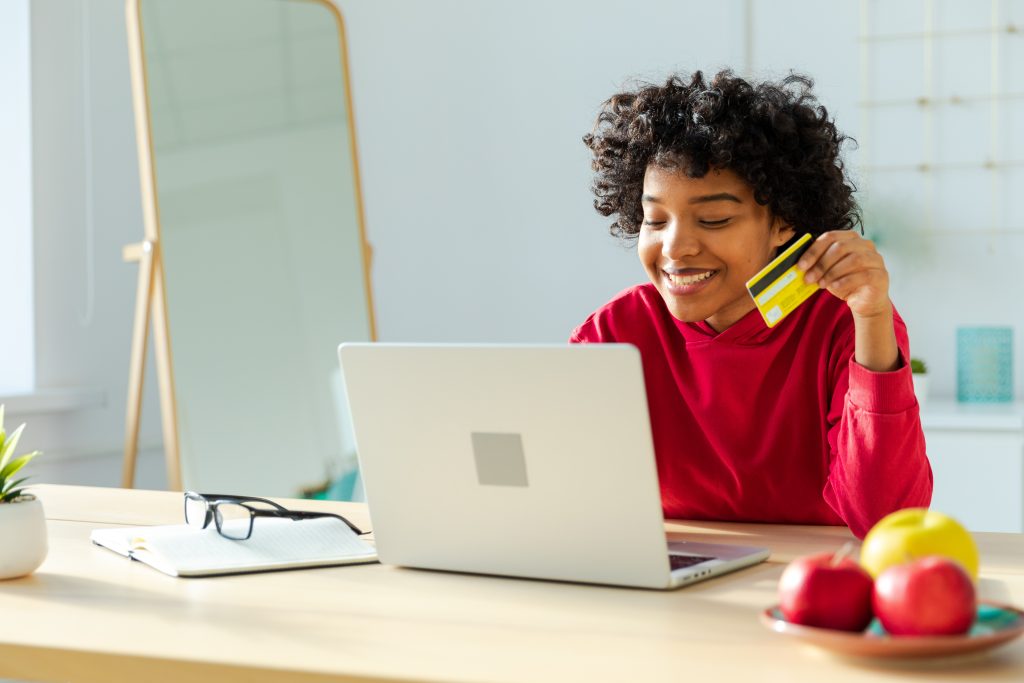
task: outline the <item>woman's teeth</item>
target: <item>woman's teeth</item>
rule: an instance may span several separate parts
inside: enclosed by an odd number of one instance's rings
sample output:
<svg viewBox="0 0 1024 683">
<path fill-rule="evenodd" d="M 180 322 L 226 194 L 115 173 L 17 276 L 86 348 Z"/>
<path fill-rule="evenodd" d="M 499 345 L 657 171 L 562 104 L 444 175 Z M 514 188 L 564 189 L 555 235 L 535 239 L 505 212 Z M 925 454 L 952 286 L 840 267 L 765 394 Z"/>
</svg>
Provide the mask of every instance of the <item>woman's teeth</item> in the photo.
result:
<svg viewBox="0 0 1024 683">
<path fill-rule="evenodd" d="M 679 275 L 667 274 L 668 277 L 671 283 L 678 286 L 687 286 L 695 284 L 707 279 L 714 275 L 716 271 L 706 271 L 706 272 L 694 275 Z"/>
</svg>

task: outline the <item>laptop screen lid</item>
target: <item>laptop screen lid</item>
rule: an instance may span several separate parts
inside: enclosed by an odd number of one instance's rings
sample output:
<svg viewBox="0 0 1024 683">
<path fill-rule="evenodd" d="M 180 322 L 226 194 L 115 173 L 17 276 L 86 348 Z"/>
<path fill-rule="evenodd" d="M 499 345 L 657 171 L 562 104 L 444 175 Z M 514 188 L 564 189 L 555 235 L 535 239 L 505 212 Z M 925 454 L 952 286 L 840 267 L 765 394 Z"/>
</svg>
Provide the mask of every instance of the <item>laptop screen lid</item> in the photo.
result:
<svg viewBox="0 0 1024 683">
<path fill-rule="evenodd" d="M 383 563 L 434 569 L 634 586 L 665 587 L 669 582 L 667 549 L 640 354 L 632 345 L 463 345 L 347 343 L 338 347 L 363 481 L 379 556 Z"/>
</svg>

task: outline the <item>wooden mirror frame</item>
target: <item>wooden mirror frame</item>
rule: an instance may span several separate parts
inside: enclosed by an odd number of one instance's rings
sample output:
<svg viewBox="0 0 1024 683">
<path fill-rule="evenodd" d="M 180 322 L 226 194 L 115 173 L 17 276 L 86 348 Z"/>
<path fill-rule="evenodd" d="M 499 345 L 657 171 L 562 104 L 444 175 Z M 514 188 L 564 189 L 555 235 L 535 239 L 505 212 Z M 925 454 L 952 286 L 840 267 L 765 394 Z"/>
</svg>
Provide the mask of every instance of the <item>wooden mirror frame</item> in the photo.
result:
<svg viewBox="0 0 1024 683">
<path fill-rule="evenodd" d="M 155 361 L 159 396 L 168 488 L 175 491 L 183 488 L 178 425 L 171 345 L 165 291 L 165 279 L 160 244 L 160 220 L 152 139 L 152 125 L 140 3 L 148 0 L 126 0 L 126 21 L 144 226 L 144 241 L 123 247 L 124 261 L 139 263 L 137 294 L 132 335 L 126 415 L 125 442 L 121 487 L 133 489 L 136 469 L 146 354 L 150 320 L 152 316 Z M 347 113 L 358 230 L 362 247 L 362 259 L 370 339 L 377 339 L 371 282 L 372 248 L 366 238 L 362 193 L 344 18 L 336 5 L 328 0 L 278 0 L 282 2 L 302 2 L 316 4 L 328 9 L 337 22 Z"/>
</svg>

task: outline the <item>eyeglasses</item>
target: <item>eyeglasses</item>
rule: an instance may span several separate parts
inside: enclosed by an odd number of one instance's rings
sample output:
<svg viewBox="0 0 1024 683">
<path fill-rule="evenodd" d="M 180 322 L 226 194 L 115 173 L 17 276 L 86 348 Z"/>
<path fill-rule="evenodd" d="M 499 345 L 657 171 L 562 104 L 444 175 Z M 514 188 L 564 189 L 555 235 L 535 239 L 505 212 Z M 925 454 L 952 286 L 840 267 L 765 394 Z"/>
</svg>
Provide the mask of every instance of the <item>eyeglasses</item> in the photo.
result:
<svg viewBox="0 0 1024 683">
<path fill-rule="evenodd" d="M 262 517 L 285 518 L 295 520 L 332 517 L 339 519 L 358 535 L 366 534 L 344 517 L 333 513 L 290 510 L 270 500 L 254 497 L 223 494 L 204 494 L 188 491 L 184 493 L 185 523 L 199 529 L 206 529 L 213 520 L 217 531 L 220 535 L 232 540 L 245 540 L 251 537 L 255 518 Z"/>
</svg>

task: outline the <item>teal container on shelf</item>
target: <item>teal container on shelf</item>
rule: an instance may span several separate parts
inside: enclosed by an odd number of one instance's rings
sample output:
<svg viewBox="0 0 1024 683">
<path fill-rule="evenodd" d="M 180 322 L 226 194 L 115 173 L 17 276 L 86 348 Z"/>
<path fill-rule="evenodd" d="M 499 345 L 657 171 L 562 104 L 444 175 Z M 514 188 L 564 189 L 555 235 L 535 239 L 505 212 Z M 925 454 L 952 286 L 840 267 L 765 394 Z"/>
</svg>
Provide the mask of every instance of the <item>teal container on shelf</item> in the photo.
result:
<svg viewBox="0 0 1024 683">
<path fill-rule="evenodd" d="M 1014 398 L 1013 343 L 1013 329 L 1009 327 L 958 327 L 957 332 L 957 398 L 959 402 L 972 403 L 1011 402 Z"/>
</svg>

